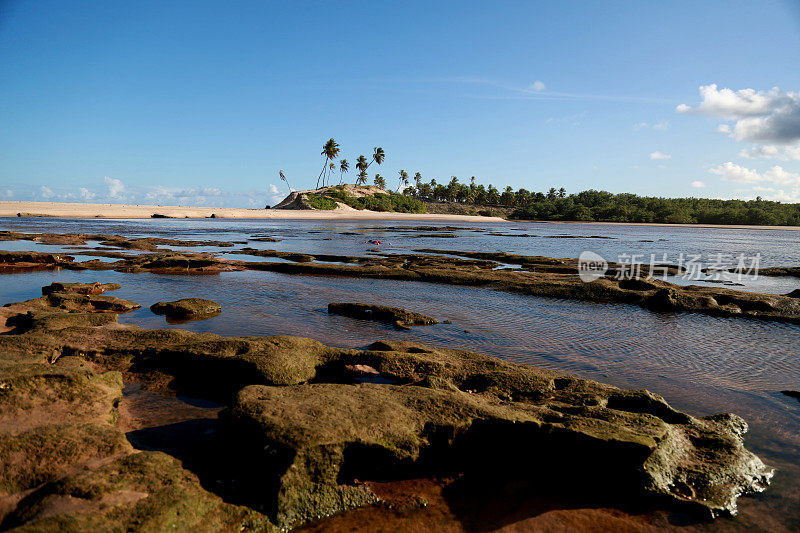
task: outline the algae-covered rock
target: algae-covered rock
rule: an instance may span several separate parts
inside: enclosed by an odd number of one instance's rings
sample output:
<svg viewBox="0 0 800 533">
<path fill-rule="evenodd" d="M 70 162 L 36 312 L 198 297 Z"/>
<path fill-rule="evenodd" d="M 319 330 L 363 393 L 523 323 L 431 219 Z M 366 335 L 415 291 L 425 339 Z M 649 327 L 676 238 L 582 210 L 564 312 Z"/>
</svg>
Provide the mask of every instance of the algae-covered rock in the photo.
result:
<svg viewBox="0 0 800 533">
<path fill-rule="evenodd" d="M 29 489 L 55 478 L 69 468 L 95 458 L 130 451 L 131 447 L 122 434 L 116 430 L 116 410 L 121 398 L 122 378 L 117 372 L 96 373 L 89 368 L 65 368 L 50 364 L 32 364 L 24 360 L 15 362 L 6 358 L 0 369 L 0 456 L 0 494 L 7 494 Z"/>
<path fill-rule="evenodd" d="M 102 294 L 107 291 L 120 289 L 121 285 L 114 283 L 75 283 L 55 282 L 47 286 L 42 288 L 42 294 L 47 295 L 53 293 L 71 293 L 87 295 L 95 295 Z"/>
<path fill-rule="evenodd" d="M 225 528 L 239 520 L 247 528 L 251 518 L 265 528 L 261 511 L 282 527 L 294 527 L 309 520 L 378 501 L 365 481 L 436 475 L 481 476 L 490 485 L 516 480 L 579 485 L 594 492 L 623 489 L 630 494 L 647 494 L 699 509 L 709 516 L 735 513 L 737 497 L 765 489 L 773 472 L 742 445 L 747 423 L 730 413 L 698 419 L 674 409 L 659 396 L 644 390 L 628 391 L 552 371 L 518 365 L 467 351 L 428 347 L 410 342 L 378 341 L 364 350 L 332 348 L 310 339 L 287 337 L 229 337 L 178 330 L 142 330 L 110 322 L 99 326 L 92 317 L 117 315 L 98 311 L 68 312 L 53 295 L 94 298 L 102 296 L 58 292 L 3 309 L 8 321 L 25 324 L 0 338 L 0 458 L 0 485 L 7 492 L 32 490 L 2 524 L 29 527 L 91 529 L 166 529 L 179 509 L 196 528 Z M 245 467 L 235 476 L 254 511 L 228 508 L 172 467 L 113 467 L 108 475 L 88 458 L 100 455 L 108 466 L 131 451 L 114 422 L 120 385 L 119 374 L 100 369 L 114 369 L 146 381 L 150 375 L 165 375 L 174 391 L 231 402 L 216 433 Z M 86 511 L 58 511 L 58 504 L 74 501 L 82 491 Z M 716 305 L 741 305 L 724 299 Z"/>
<path fill-rule="evenodd" d="M 23 499 L 14 511 L 1 523 L 0 527 L 18 527 L 13 531 L 79 531 L 204 532 L 277 531 L 264 516 L 248 508 L 226 503 L 219 497 L 203 489 L 195 475 L 181 467 L 177 460 L 161 452 L 140 452 L 88 467 L 45 485 Z"/>
<path fill-rule="evenodd" d="M 579 476 L 582 484 L 619 485 L 699 507 L 710 515 L 735 513 L 737 496 L 763 490 L 773 472 L 741 445 L 746 424 L 732 414 L 700 420 L 673 409 L 660 397 L 646 391 L 628 391 L 564 375 L 516 365 L 468 352 L 427 348 L 409 343 L 380 343 L 363 352 L 345 351 L 329 359 L 317 377 L 321 382 L 282 387 L 249 385 L 239 393 L 233 407 L 225 415 L 226 428 L 237 442 L 248 443 L 257 477 L 263 480 L 259 494 L 264 509 L 279 525 L 289 526 L 375 500 L 361 480 L 451 473 L 490 472 L 495 484 L 519 476 Z M 378 383 L 348 384 L 345 369 L 356 364 L 369 366 L 391 381 Z"/>
<path fill-rule="evenodd" d="M 168 317 L 187 318 L 197 316 L 217 314 L 221 311 L 221 305 L 214 301 L 206 299 L 196 298 L 187 298 L 169 302 L 158 302 L 150 307 L 151 311 L 157 314 L 167 315 Z"/>
<path fill-rule="evenodd" d="M 142 306 L 135 302 L 101 294 L 84 294 L 73 292 L 49 292 L 46 297 L 53 307 L 59 308 L 70 311 L 95 311 L 119 313 L 125 313 L 139 308 Z"/>
<path fill-rule="evenodd" d="M 360 319 L 391 323 L 400 328 L 406 329 L 415 325 L 431 325 L 439 323 L 436 319 L 416 312 L 411 312 L 401 308 L 367 304 L 361 303 L 330 303 L 328 306 L 328 312 Z"/>
</svg>

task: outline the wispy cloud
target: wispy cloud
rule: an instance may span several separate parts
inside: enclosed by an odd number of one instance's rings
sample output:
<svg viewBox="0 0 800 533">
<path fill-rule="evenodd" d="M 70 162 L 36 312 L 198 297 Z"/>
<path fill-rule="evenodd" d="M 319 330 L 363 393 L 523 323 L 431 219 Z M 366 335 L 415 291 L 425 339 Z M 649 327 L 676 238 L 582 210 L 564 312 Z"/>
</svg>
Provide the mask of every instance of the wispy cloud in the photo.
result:
<svg viewBox="0 0 800 533">
<path fill-rule="evenodd" d="M 671 155 L 665 154 L 659 151 L 655 151 L 655 152 L 650 153 L 649 158 L 652 160 L 667 160 L 671 159 Z"/>
<path fill-rule="evenodd" d="M 674 99 L 667 99 L 635 96 L 629 95 L 611 95 L 547 90 L 546 84 L 539 79 L 526 85 L 477 76 L 456 76 L 454 77 L 403 79 L 383 79 L 374 81 L 390 82 L 395 86 L 401 83 L 436 85 L 445 85 L 483 87 L 499 90 L 497 94 L 458 94 L 462 97 L 478 99 L 509 99 L 550 101 L 569 100 L 589 100 L 615 102 L 658 104 L 675 104 Z"/>
</svg>

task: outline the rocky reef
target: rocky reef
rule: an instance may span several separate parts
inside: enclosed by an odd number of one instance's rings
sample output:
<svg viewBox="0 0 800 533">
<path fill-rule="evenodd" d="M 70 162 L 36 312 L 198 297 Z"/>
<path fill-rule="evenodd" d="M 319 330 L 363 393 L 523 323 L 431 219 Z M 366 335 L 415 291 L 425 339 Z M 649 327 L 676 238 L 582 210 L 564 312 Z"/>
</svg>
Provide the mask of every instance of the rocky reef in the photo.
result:
<svg viewBox="0 0 800 533">
<path fill-rule="evenodd" d="M 36 252 L 0 252 L 0 273 L 64 268 L 78 270 L 113 270 L 133 273 L 142 272 L 181 275 L 218 274 L 223 272 L 246 270 L 268 271 L 294 275 L 329 276 L 386 279 L 478 287 L 527 295 L 608 303 L 625 303 L 665 312 L 688 311 L 727 317 L 742 317 L 800 324 L 800 300 L 795 292 L 784 295 L 747 292 L 716 286 L 680 285 L 656 279 L 664 271 L 675 275 L 683 270 L 676 265 L 656 265 L 659 271 L 651 272 L 649 265 L 642 265 L 638 277 L 631 279 L 625 265 L 610 263 L 604 276 L 587 283 L 578 276 L 578 260 L 519 255 L 509 253 L 422 249 L 410 254 L 374 254 L 368 257 L 261 250 L 245 247 L 231 253 L 278 259 L 283 261 L 246 261 L 227 259 L 221 254 L 161 250 L 131 254 L 107 250 L 84 250 L 71 255 Z M 113 236 L 116 249 L 136 249 L 140 240 Z M 210 244 L 216 241 L 172 241 L 168 239 L 150 239 L 149 244 L 176 242 L 186 245 Z M 34 235 L 0 232 L 0 239 L 35 239 Z M 49 234 L 48 239 L 87 239 L 83 234 Z M 113 263 L 97 260 L 75 261 L 78 254 L 116 259 Z M 793 271 L 793 268 L 775 269 L 772 274 Z"/>
<path fill-rule="evenodd" d="M 163 314 L 170 318 L 186 319 L 208 317 L 218 314 L 221 310 L 221 305 L 212 300 L 197 298 L 186 298 L 170 302 L 158 302 L 150 307 L 151 311 L 157 314 Z"/>
<path fill-rule="evenodd" d="M 330 303 L 328 306 L 328 313 L 337 314 L 365 320 L 370 320 L 389 323 L 400 329 L 408 329 L 412 326 L 421 325 L 433 325 L 438 323 L 437 319 L 415 312 L 411 312 L 401 308 L 359 303 Z"/>
<path fill-rule="evenodd" d="M 0 444 L 0 529 L 44 530 L 241 531 L 296 527 L 309 521 L 380 501 L 368 482 L 400 480 L 415 476 L 458 475 L 498 487 L 512 481 L 618 493 L 647 500 L 654 506 L 683 506 L 709 517 L 735 513 L 737 497 L 765 489 L 773 472 L 742 445 L 747 423 L 732 413 L 699 418 L 675 410 L 659 396 L 644 390 L 625 390 L 561 373 L 511 363 L 467 351 L 427 347 L 409 342 L 376 342 L 362 350 L 329 347 L 311 339 L 290 337 L 229 337 L 178 330 L 146 330 L 118 324 L 116 314 L 139 304 L 122 300 L 111 306 L 102 291 L 114 288 L 112 284 L 52 284 L 40 298 L 0 308 Z M 153 390 L 225 402 L 215 433 L 216 451 L 204 459 L 180 461 L 162 452 L 134 450 L 119 419 L 123 384 L 134 382 Z M 207 476 L 209 464 L 218 470 Z"/>
</svg>

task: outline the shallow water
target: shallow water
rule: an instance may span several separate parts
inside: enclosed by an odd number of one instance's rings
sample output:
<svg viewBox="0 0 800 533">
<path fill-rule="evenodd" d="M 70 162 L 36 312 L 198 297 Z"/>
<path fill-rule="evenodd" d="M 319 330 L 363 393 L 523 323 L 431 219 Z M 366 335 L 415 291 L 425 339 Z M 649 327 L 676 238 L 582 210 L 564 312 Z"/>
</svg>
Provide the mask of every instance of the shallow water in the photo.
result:
<svg viewBox="0 0 800 533">
<path fill-rule="evenodd" d="M 636 260 L 648 265 L 651 260 L 676 264 L 689 262 L 691 256 L 700 256 L 699 262 L 708 267 L 721 253 L 728 261 L 743 254 L 749 266 L 757 254 L 759 267 L 782 266 L 800 266 L 800 232 L 780 229 L 755 230 L 741 229 L 608 225 L 481 221 L 469 222 L 262 220 L 207 219 L 152 219 L 118 220 L 106 219 L 0 218 L 0 229 L 34 233 L 79 233 L 120 234 L 131 237 L 156 237 L 191 240 L 247 241 L 247 247 L 301 253 L 364 256 L 376 249 L 382 253 L 407 253 L 424 248 L 458 251 L 502 252 L 563 258 L 576 258 L 584 251 L 592 251 L 611 261 L 625 260 L 625 256 L 637 256 Z M 800 278 L 760 276 L 738 280 L 742 285 L 731 288 L 781 294 L 800 288 Z M 54 251 L 59 248 L 28 241 L 0 241 L 0 250 Z M 170 249 L 203 252 L 232 253 L 246 245 L 231 247 L 174 247 Z M 670 277 L 668 281 L 684 284 L 712 285 L 703 281 Z M 265 236 L 276 238 L 280 242 L 266 242 L 252 239 Z M 369 244 L 369 240 L 380 240 L 382 245 Z M 77 256 L 76 261 L 91 259 L 87 256 Z M 132 254 L 141 252 L 124 250 Z"/>
<path fill-rule="evenodd" d="M 296 276 L 252 271 L 223 273 L 217 276 L 176 276 L 61 270 L 0 276 L 0 304 L 38 297 L 42 286 L 54 281 L 119 282 L 123 288 L 111 294 L 141 303 L 144 308 L 120 317 L 120 322 L 151 328 L 179 328 L 230 335 L 300 335 L 342 347 L 362 347 L 381 338 L 418 341 L 426 344 L 469 349 L 522 363 L 538 365 L 627 388 L 647 388 L 665 397 L 674 407 L 699 416 L 720 412 L 736 412 L 750 423 L 748 446 L 768 463 L 779 468 L 774 485 L 762 495 L 741 499 L 742 516 L 696 527 L 715 529 L 797 530 L 800 526 L 800 401 L 782 394 L 780 390 L 800 390 L 800 326 L 766 321 L 716 317 L 690 313 L 658 313 L 625 304 L 600 304 L 515 295 L 483 289 L 398 281 Z M 369 246 L 362 235 L 376 235 L 375 223 L 240 221 L 68 221 L 59 226 L 51 219 L 23 229 L 17 219 L 14 226 L 0 228 L 27 231 L 114 233 L 202 240 L 230 240 L 261 233 L 284 239 L 279 243 L 251 242 L 247 246 L 304 252 L 363 255 Z M 732 230 L 502 223 L 478 226 L 490 232 L 566 233 L 573 231 L 615 239 L 585 239 L 611 254 L 646 237 L 671 250 L 697 251 L 712 243 L 729 253 L 758 249 L 774 265 L 800 265 L 800 250 L 794 240 L 796 232 L 776 230 Z M 382 236 L 398 251 L 427 247 L 469 250 L 493 250 L 535 255 L 575 256 L 582 239 L 489 236 L 463 224 L 462 230 L 448 230 L 459 237 L 401 237 L 416 233 L 407 229 L 381 228 Z M 453 322 L 403 331 L 380 324 L 327 314 L 326 304 L 337 301 L 357 301 L 402 307 Z M 223 313 L 208 320 L 171 325 L 148 309 L 153 302 L 185 297 L 211 298 L 223 304 Z M 335 237 L 344 232 L 360 234 Z M 207 234 L 199 231 L 210 223 Z"/>
</svg>

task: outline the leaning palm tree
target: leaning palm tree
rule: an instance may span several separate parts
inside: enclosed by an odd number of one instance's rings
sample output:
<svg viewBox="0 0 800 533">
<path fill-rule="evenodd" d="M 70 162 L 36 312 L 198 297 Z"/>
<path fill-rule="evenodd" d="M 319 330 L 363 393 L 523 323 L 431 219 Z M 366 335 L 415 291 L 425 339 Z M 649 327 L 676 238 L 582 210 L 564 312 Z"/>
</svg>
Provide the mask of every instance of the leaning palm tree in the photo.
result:
<svg viewBox="0 0 800 533">
<path fill-rule="evenodd" d="M 386 187 L 386 182 L 384 177 L 379 174 L 376 174 L 374 178 L 374 184 L 381 189 L 385 189 Z"/>
<path fill-rule="evenodd" d="M 349 170 L 349 163 L 346 159 L 342 159 L 341 158 L 339 170 L 340 168 L 340 178 L 339 185 L 341 185 L 343 180 L 343 174 L 348 172 Z"/>
<path fill-rule="evenodd" d="M 404 170 L 400 170 L 399 173 L 399 184 L 397 190 L 398 193 L 403 185 L 407 186 L 409 183 L 409 178 L 408 173 Z"/>
<path fill-rule="evenodd" d="M 286 184 L 291 194 L 292 191 L 293 190 L 284 174 L 283 170 L 279 170 L 279 178 L 286 183 Z"/>
<path fill-rule="evenodd" d="M 329 178 L 332 174 L 335 171 L 336 167 L 335 163 L 331 162 L 330 161 L 328 171 L 326 175 L 327 176 L 323 178 L 323 187 L 326 186 L 326 177 Z"/>
<path fill-rule="evenodd" d="M 361 173 L 364 172 L 364 183 L 366 180 L 366 171 L 369 165 L 367 161 L 365 156 L 361 155 L 357 159 L 356 168 L 359 172 L 358 177 L 361 177 Z"/>
<path fill-rule="evenodd" d="M 324 144 L 323 149 L 321 153 L 325 158 L 322 170 L 318 179 L 316 188 L 319 188 L 319 183 L 328 167 L 328 161 L 334 159 L 338 156 L 340 149 L 339 144 L 332 138 Z"/>
<path fill-rule="evenodd" d="M 358 174 L 356 182 L 356 185 L 364 185 L 366 182 L 367 178 L 367 174 L 366 170 L 361 170 Z"/>
<path fill-rule="evenodd" d="M 375 147 L 373 153 L 372 160 L 367 164 L 367 168 L 374 162 L 380 166 L 385 159 L 385 153 L 382 147 Z"/>
</svg>

